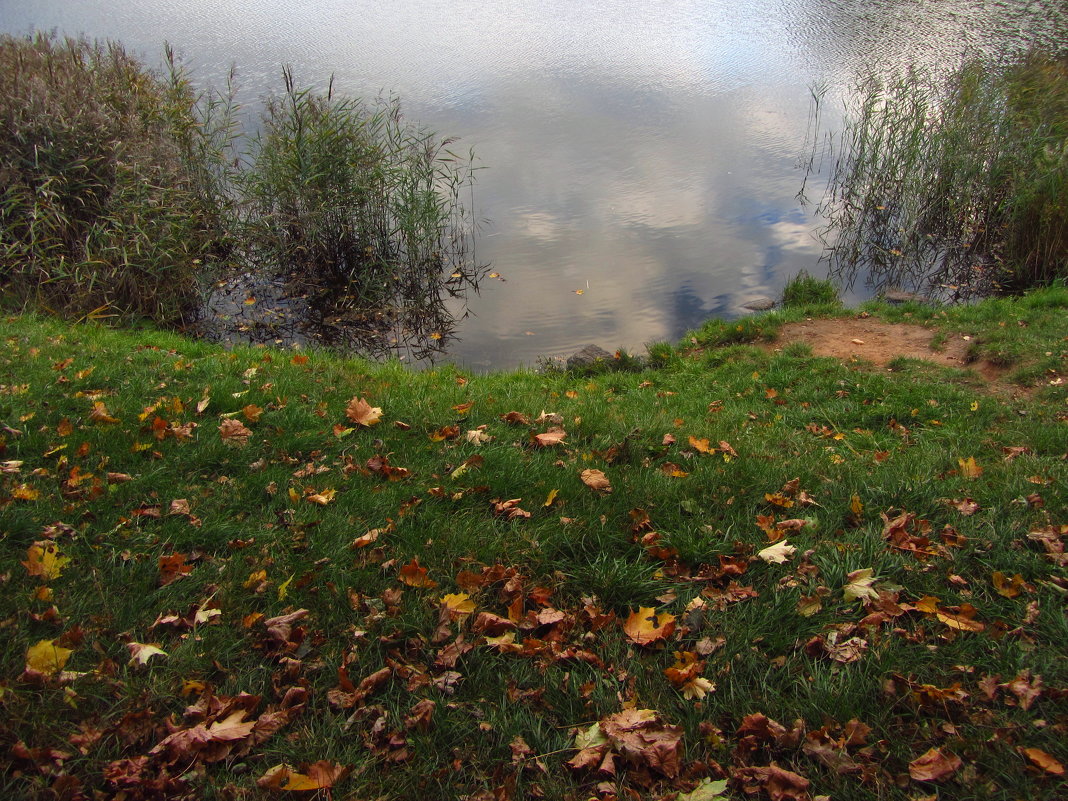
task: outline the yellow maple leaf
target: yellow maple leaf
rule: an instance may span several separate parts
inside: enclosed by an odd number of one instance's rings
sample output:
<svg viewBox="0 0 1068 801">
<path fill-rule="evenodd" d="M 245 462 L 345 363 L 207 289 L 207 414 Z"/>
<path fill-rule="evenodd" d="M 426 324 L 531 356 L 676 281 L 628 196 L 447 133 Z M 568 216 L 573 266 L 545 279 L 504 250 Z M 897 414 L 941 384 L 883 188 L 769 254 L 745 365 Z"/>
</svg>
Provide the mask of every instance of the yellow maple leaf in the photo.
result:
<svg viewBox="0 0 1068 801">
<path fill-rule="evenodd" d="M 56 640 L 41 640 L 35 645 L 30 647 L 26 654 L 26 668 L 34 670 L 47 676 L 55 675 L 64 667 L 72 653 L 71 649 L 64 648 L 55 644 Z"/>
<path fill-rule="evenodd" d="M 675 616 L 664 612 L 658 613 L 654 607 L 640 607 L 637 611 L 631 613 L 623 625 L 626 636 L 633 642 L 639 645 L 648 645 L 665 639 L 675 631 Z"/>
<path fill-rule="evenodd" d="M 467 615 L 473 613 L 476 607 L 475 604 L 467 593 L 457 593 L 455 594 L 447 594 L 441 598 L 442 605 L 452 614 L 457 615 Z"/>
<path fill-rule="evenodd" d="M 47 541 L 36 542 L 27 549 L 27 560 L 22 562 L 30 576 L 37 576 L 45 580 L 51 580 L 59 577 L 64 567 L 72 560 L 60 552 L 57 545 L 53 542 Z"/>
</svg>

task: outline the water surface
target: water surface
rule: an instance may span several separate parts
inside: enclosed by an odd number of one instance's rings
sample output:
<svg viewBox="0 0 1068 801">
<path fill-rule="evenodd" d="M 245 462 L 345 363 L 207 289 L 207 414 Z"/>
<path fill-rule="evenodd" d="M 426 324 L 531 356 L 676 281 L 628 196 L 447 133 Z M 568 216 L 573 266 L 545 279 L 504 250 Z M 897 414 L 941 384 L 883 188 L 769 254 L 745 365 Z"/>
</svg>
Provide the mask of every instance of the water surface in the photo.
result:
<svg viewBox="0 0 1068 801">
<path fill-rule="evenodd" d="M 563 356 L 589 342 L 639 351 L 649 341 L 675 339 L 707 317 L 742 314 L 741 304 L 758 296 L 776 296 L 787 279 L 802 269 L 825 275 L 813 229 L 818 222 L 798 201 L 813 85 L 825 85 L 830 99 L 845 92 L 858 71 L 911 63 L 948 67 L 967 54 L 1004 52 L 1068 29 L 1066 5 L 1056 0 L 749 0 L 548 0 L 370 2 L 363 0 L 0 0 L 0 30 L 17 34 L 39 29 L 117 39 L 155 65 L 164 40 L 171 41 L 202 84 L 221 85 L 232 63 L 237 65 L 242 97 L 251 103 L 278 82 L 280 66 L 288 63 L 305 84 L 324 85 L 332 73 L 336 90 L 367 97 L 383 91 L 399 93 L 408 115 L 474 148 L 482 166 L 474 200 L 485 223 L 477 252 L 504 280 L 490 279 L 470 302 L 471 317 L 460 324 L 452 358 L 476 369 L 533 364 L 539 356 Z"/>
</svg>

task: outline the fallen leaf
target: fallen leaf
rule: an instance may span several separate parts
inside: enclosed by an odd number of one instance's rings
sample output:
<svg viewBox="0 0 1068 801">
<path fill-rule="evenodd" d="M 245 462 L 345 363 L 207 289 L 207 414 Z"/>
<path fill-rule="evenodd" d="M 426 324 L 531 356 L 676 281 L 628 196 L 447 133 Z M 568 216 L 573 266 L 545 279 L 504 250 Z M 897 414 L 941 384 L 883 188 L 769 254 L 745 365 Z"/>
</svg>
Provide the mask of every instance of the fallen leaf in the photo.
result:
<svg viewBox="0 0 1068 801">
<path fill-rule="evenodd" d="M 38 577 L 46 581 L 58 578 L 66 565 L 70 563 L 71 559 L 61 553 L 56 543 L 49 541 L 36 542 L 27 549 L 27 560 L 22 562 L 29 575 Z"/>
<path fill-rule="evenodd" d="M 1062 763 L 1046 752 L 1040 749 L 1031 747 L 1020 747 L 1020 752 L 1036 766 L 1046 772 L 1057 776 L 1061 776 L 1065 775 L 1065 769 Z"/>
<path fill-rule="evenodd" d="M 856 600 L 878 600 L 879 594 L 872 586 L 876 579 L 872 567 L 851 572 L 847 576 L 847 583 L 843 588 L 845 600 L 849 601 Z"/>
<path fill-rule="evenodd" d="M 548 447 L 560 444 L 566 436 L 565 429 L 558 427 L 554 427 L 543 433 L 531 434 L 531 439 L 534 444 L 540 447 Z"/>
<path fill-rule="evenodd" d="M 613 490 L 608 479 L 602 471 L 597 469 L 586 469 L 581 472 L 580 477 L 584 484 L 594 490 L 608 493 Z"/>
<path fill-rule="evenodd" d="M 94 422 L 112 424 L 120 422 L 118 419 L 111 415 L 103 401 L 95 401 L 89 413 L 89 419 Z"/>
<path fill-rule="evenodd" d="M 759 558 L 768 563 L 784 563 L 790 559 L 797 550 L 795 546 L 789 545 L 785 539 L 775 544 L 761 550 L 756 554 Z"/>
<path fill-rule="evenodd" d="M 665 612 L 658 613 L 654 607 L 640 607 L 637 611 L 632 612 L 623 625 L 626 636 L 633 642 L 639 645 L 645 646 L 665 639 L 675 631 L 675 617 Z"/>
<path fill-rule="evenodd" d="M 919 781 L 930 781 L 935 782 L 940 781 L 950 776 L 958 770 L 962 765 L 961 759 L 955 755 L 944 752 L 937 748 L 931 748 L 929 751 L 909 763 L 909 773 L 912 779 Z"/>
<path fill-rule="evenodd" d="M 437 582 L 429 578 L 427 568 L 420 566 L 417 558 L 413 558 L 411 562 L 403 566 L 398 575 L 398 580 L 409 586 L 416 587 L 423 587 L 432 588 L 437 586 Z"/>
<path fill-rule="evenodd" d="M 980 477 L 983 473 L 983 468 L 976 461 L 974 457 L 969 457 L 966 459 L 958 459 L 958 463 L 960 468 L 960 474 L 965 478 L 972 479 Z"/>
<path fill-rule="evenodd" d="M 130 642 L 125 645 L 130 652 L 131 656 L 129 663 L 134 664 L 146 665 L 153 656 L 167 656 L 167 653 L 156 645 L 134 642 Z"/>
<path fill-rule="evenodd" d="M 441 598 L 442 606 L 452 614 L 459 616 L 465 616 L 474 612 L 476 607 L 475 604 L 467 593 L 457 593 L 455 594 L 447 594 Z"/>
<path fill-rule="evenodd" d="M 716 801 L 716 799 L 727 799 L 726 795 L 728 780 L 724 779 L 714 781 L 705 777 L 691 792 L 678 794 L 675 801 Z"/>
<path fill-rule="evenodd" d="M 365 427 L 369 427 L 381 421 L 382 409 L 378 407 L 373 407 L 363 398 L 354 397 L 349 401 L 345 412 L 348 419 L 357 424 Z"/>
<path fill-rule="evenodd" d="M 252 431 L 245 426 L 239 421 L 232 418 L 228 418 L 219 425 L 220 436 L 223 441 L 229 444 L 241 445 L 242 446 L 247 444 Z"/>
<path fill-rule="evenodd" d="M 50 677 L 59 672 L 66 664 L 73 651 L 55 644 L 57 640 L 40 640 L 36 645 L 32 646 L 27 650 L 25 663 L 28 670 L 32 670 Z"/>
</svg>

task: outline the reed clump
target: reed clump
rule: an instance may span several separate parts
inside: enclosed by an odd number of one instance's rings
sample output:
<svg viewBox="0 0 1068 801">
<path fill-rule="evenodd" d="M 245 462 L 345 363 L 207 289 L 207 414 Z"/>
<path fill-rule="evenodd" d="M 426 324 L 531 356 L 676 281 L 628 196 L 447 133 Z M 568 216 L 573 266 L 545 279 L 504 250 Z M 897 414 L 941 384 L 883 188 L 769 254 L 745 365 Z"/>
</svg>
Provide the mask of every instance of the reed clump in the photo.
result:
<svg viewBox="0 0 1068 801">
<path fill-rule="evenodd" d="M 295 292 L 308 298 L 312 307 L 341 340 L 356 338 L 364 351 L 388 350 L 391 342 L 415 343 L 414 356 L 422 357 L 439 348 L 454 324 L 445 302 L 476 286 L 482 268 L 473 260 L 473 222 L 469 201 L 474 177 L 473 154 L 462 157 L 449 150 L 453 142 L 406 120 L 395 96 L 368 103 L 348 97 L 335 97 L 331 86 L 325 93 L 298 87 L 290 70 L 283 70 L 284 92 L 266 98 L 260 133 L 251 141 L 251 158 L 235 180 L 244 204 L 243 253 L 255 269 L 284 277 Z"/>
<path fill-rule="evenodd" d="M 823 234 L 829 248 L 832 275 L 848 284 L 864 273 L 876 287 L 901 286 L 929 292 L 962 296 L 1019 290 L 1068 276 L 1068 54 L 1031 53 L 998 63 L 977 59 L 966 62 L 946 78 L 913 69 L 893 79 L 872 76 L 858 86 L 831 185 L 821 209 L 829 223 Z"/>
<path fill-rule="evenodd" d="M 213 126 L 215 117 L 198 108 L 199 99 L 177 67 L 167 77 L 150 72 L 115 43 L 98 44 L 38 35 L 31 38 L 0 37 L 0 286 L 9 301 L 28 303 L 69 315 L 145 317 L 172 324 L 186 318 L 196 305 L 198 275 L 229 252 L 224 206 L 217 182 L 219 154 L 214 137 L 228 141 L 227 129 Z"/>
<path fill-rule="evenodd" d="M 116 44 L 38 36 L 0 39 L 0 284 L 6 301 L 76 317 L 147 318 L 162 324 L 179 324 L 201 315 L 212 286 L 237 286 L 248 295 L 280 279 L 290 295 L 288 306 L 308 311 L 297 328 L 316 327 L 313 339 L 376 356 L 404 349 L 420 359 L 443 349 L 463 308 L 462 298 L 485 269 L 474 260 L 473 157 L 454 154 L 451 140 L 404 120 L 396 97 L 366 103 L 298 87 L 290 70 L 283 70 L 284 92 L 266 98 L 254 137 L 239 130 L 233 89 L 196 91 L 168 48 L 165 70 L 152 72 Z M 199 320 L 201 330 L 211 330 L 212 321 Z"/>
</svg>

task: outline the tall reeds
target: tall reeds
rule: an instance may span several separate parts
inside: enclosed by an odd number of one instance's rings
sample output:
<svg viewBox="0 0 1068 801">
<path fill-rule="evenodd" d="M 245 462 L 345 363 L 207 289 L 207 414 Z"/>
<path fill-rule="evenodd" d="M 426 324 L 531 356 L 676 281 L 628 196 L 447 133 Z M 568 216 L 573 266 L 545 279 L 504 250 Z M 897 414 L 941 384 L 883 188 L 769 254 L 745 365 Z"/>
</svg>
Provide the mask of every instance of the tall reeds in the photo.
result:
<svg viewBox="0 0 1068 801">
<path fill-rule="evenodd" d="M 243 277 L 238 282 L 283 282 L 314 319 L 296 322 L 321 327 L 314 339 L 379 355 L 404 346 L 417 358 L 442 349 L 463 306 L 447 302 L 473 288 L 484 269 L 473 258 L 474 221 L 470 202 L 474 173 L 473 156 L 460 157 L 450 150 L 451 141 L 404 120 L 396 97 L 369 103 L 298 88 L 290 71 L 283 70 L 284 92 L 266 98 L 257 136 L 242 138 L 232 90 L 196 92 L 168 48 L 163 73 L 148 70 L 118 46 L 38 35 L 32 38 L 0 37 L 0 287 L 6 302 L 28 304 L 73 316 L 145 317 L 163 323 L 185 322 L 202 308 L 203 289 L 226 269 Z"/>
<path fill-rule="evenodd" d="M 1032 53 L 1006 62 L 968 61 L 947 78 L 912 70 L 892 79 L 871 76 L 857 87 L 831 184 L 820 210 L 829 222 L 823 233 L 832 275 L 848 285 L 860 274 L 877 287 L 893 286 L 960 296 L 1018 290 L 1068 275 L 1068 56 Z"/>
<path fill-rule="evenodd" d="M 211 263 L 225 257 L 228 247 L 221 197 L 209 181 L 220 147 L 230 143 L 227 121 L 199 116 L 197 96 L 179 69 L 164 77 L 149 72 L 118 45 L 37 36 L 33 38 L 0 37 L 0 286 L 7 301 L 28 302 L 71 315 L 144 316 L 164 322 L 179 322 L 195 308 L 198 276 Z"/>
<path fill-rule="evenodd" d="M 364 350 L 389 350 L 390 341 L 419 342 L 417 356 L 436 349 L 453 325 L 444 300 L 475 286 L 482 270 L 472 257 L 474 221 L 466 201 L 474 178 L 473 157 L 460 157 L 449 150 L 452 141 L 404 120 L 397 98 L 382 98 L 373 104 L 298 87 L 290 70 L 283 70 L 284 93 L 266 98 L 260 134 L 253 140 L 248 167 L 236 176 L 246 215 L 243 236 L 247 257 L 257 269 L 283 276 L 322 313 L 339 340 L 354 339 Z"/>
</svg>

